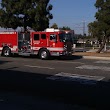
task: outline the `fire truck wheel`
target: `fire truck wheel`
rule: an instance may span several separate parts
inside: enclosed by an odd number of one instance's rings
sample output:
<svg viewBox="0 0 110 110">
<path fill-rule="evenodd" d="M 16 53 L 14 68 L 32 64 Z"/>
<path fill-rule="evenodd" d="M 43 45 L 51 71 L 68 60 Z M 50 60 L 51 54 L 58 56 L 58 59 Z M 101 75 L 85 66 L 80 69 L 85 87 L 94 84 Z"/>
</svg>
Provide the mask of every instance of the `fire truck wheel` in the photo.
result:
<svg viewBox="0 0 110 110">
<path fill-rule="evenodd" d="M 48 50 L 46 49 L 42 49 L 41 51 L 40 49 L 39 56 L 40 58 L 44 60 L 49 59 L 50 54 Z"/>
<path fill-rule="evenodd" d="M 7 57 L 10 56 L 11 56 L 11 50 L 7 47 L 3 49 L 3 54 L 2 52 L 3 56 Z"/>
</svg>

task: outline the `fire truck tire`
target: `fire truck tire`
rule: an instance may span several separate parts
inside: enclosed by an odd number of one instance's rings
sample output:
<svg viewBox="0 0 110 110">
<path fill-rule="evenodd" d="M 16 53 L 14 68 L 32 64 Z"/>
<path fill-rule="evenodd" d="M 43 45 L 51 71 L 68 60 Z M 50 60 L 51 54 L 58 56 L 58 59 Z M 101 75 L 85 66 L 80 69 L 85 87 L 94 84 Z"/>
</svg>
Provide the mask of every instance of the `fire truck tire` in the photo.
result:
<svg viewBox="0 0 110 110">
<path fill-rule="evenodd" d="M 7 47 L 5 47 L 2 52 L 2 55 L 6 57 L 12 56 L 11 55 L 11 49 Z"/>
<path fill-rule="evenodd" d="M 40 49 L 39 56 L 42 60 L 46 60 L 49 59 L 50 54 L 48 50 L 46 49 L 42 49 L 41 51 Z"/>
</svg>

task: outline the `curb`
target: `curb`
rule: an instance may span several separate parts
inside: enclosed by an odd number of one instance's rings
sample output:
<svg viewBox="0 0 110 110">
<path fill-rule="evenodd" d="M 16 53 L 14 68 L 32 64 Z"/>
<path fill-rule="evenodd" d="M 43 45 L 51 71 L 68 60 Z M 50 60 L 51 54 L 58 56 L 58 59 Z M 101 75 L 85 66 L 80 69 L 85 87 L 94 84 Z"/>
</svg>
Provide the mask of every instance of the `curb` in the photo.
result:
<svg viewBox="0 0 110 110">
<path fill-rule="evenodd" d="M 89 59 L 102 60 L 110 60 L 110 57 L 103 57 L 91 56 L 83 56 L 81 57 L 85 59 Z"/>
</svg>

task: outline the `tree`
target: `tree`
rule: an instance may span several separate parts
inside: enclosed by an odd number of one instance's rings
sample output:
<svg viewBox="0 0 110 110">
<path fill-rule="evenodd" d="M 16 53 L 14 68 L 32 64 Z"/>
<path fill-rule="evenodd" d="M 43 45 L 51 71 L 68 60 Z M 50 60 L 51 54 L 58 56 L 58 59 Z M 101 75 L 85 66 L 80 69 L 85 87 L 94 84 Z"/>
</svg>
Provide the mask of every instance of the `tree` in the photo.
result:
<svg viewBox="0 0 110 110">
<path fill-rule="evenodd" d="M 24 30 L 27 30 L 28 26 L 29 27 L 35 30 L 39 30 L 41 31 L 48 27 L 49 27 L 49 20 L 53 18 L 52 13 L 51 15 L 50 10 L 52 10 L 52 5 L 49 5 L 49 1 L 51 0 L 27 0 L 29 1 L 25 0 L 9 0 L 11 1 L 6 0 L 2 0 L 0 12 L 0 23 L 1 27 L 7 28 L 11 28 L 16 29 L 18 27 L 24 27 Z"/>
<path fill-rule="evenodd" d="M 64 26 L 59 29 L 66 30 L 71 30 L 71 28 L 67 26 Z"/>
<path fill-rule="evenodd" d="M 51 27 L 51 28 L 58 29 L 58 26 L 55 22 Z"/>
<path fill-rule="evenodd" d="M 97 21 L 95 21 L 88 24 L 88 32 L 91 37 L 99 39 L 99 38 L 103 36 L 103 34 L 99 27 L 100 27 Z"/>
<path fill-rule="evenodd" d="M 96 21 L 88 25 L 93 27 L 92 28 L 93 33 L 92 34 L 96 35 L 96 33 L 98 37 L 99 36 L 103 41 L 103 45 L 102 46 L 98 51 L 99 54 L 104 47 L 105 46 L 106 48 L 106 42 L 110 35 L 110 0 L 96 0 L 95 6 L 98 10 L 95 15 L 96 19 Z M 90 27 L 89 30 L 90 31 L 91 31 Z"/>
<path fill-rule="evenodd" d="M 53 6 L 52 5 L 48 5 L 48 4 L 50 0 L 38 0 L 40 1 L 36 4 L 38 4 L 36 12 L 37 13 L 35 17 L 35 22 L 37 23 L 33 23 L 33 28 L 39 30 L 37 31 L 42 31 L 47 28 L 49 27 L 49 20 L 53 18 L 52 14 L 50 13 L 50 9 L 51 11 Z"/>
</svg>

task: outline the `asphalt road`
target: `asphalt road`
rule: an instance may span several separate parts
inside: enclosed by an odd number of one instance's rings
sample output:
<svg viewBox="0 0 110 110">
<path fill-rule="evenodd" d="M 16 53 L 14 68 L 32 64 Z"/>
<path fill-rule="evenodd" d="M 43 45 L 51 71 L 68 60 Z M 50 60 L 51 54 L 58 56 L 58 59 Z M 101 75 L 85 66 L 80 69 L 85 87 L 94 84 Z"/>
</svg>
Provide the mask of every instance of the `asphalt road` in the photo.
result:
<svg viewBox="0 0 110 110">
<path fill-rule="evenodd" d="M 110 91 L 110 61 L 92 60 L 81 59 L 81 57 L 79 57 L 73 56 L 73 57 L 66 59 L 68 58 L 59 59 L 55 58 L 50 60 L 41 60 L 37 58 L 33 57 L 34 58 L 26 57 L 10 57 L 8 58 L 4 57 L 0 57 L 0 89 L 5 92 L 0 92 L 1 96 L 3 95 L 6 99 L 7 93 L 8 90 L 9 96 L 8 94 L 9 97 L 11 93 L 16 94 L 17 91 L 17 95 L 17 96 L 12 97 L 12 98 L 11 102 L 15 102 L 14 101 L 19 95 L 18 93 L 27 94 L 25 101 L 26 103 L 26 107 L 28 107 L 29 102 L 31 107 L 32 106 L 33 106 L 31 102 L 26 101 L 29 96 L 29 101 L 30 99 L 29 95 L 35 97 L 41 96 L 43 100 L 42 103 L 48 102 L 47 100 L 48 98 L 49 102 L 53 105 L 49 108 L 54 107 L 58 105 L 54 105 L 52 101 L 53 99 L 56 103 L 57 104 L 61 104 L 55 109 L 60 110 L 67 110 L 75 108 L 75 110 L 79 110 L 80 107 L 74 108 L 77 106 L 75 105 L 85 106 L 96 109 L 99 108 L 104 108 L 109 107 Z M 38 101 L 36 97 L 37 102 L 35 101 L 32 103 L 39 105 L 39 99 Z M 46 107 L 41 109 L 42 105 L 42 104 L 38 107 L 42 110 Z M 20 103 L 20 100 L 19 103 L 24 106 L 25 104 L 25 103 Z M 24 96 L 20 94 L 21 97 L 25 97 Z M 2 98 L 0 102 L 4 102 L 2 100 Z M 68 105 L 65 108 L 64 105 Z M 6 93 L 5 95 L 2 94 Z M 62 109 L 59 108 L 61 107 Z M 65 109 L 62 108 L 64 107 Z"/>
<path fill-rule="evenodd" d="M 77 75 L 95 76 L 100 76 L 100 79 L 102 76 L 102 80 L 106 80 L 106 81 L 110 79 L 110 61 L 98 60 L 91 60 L 83 59 L 79 57 L 73 57 L 75 56 L 71 57 L 73 58 L 67 59 L 66 58 L 60 59 L 55 58 L 57 59 L 45 60 L 41 60 L 35 57 L 32 58 L 28 57 L 10 57 L 8 58 L 4 57 L 0 57 L 0 69 L 5 70 L 18 71 L 32 73 L 37 73 L 47 75 L 54 75 L 62 73 L 67 74 L 67 72 L 70 77 L 72 74 Z"/>
</svg>

